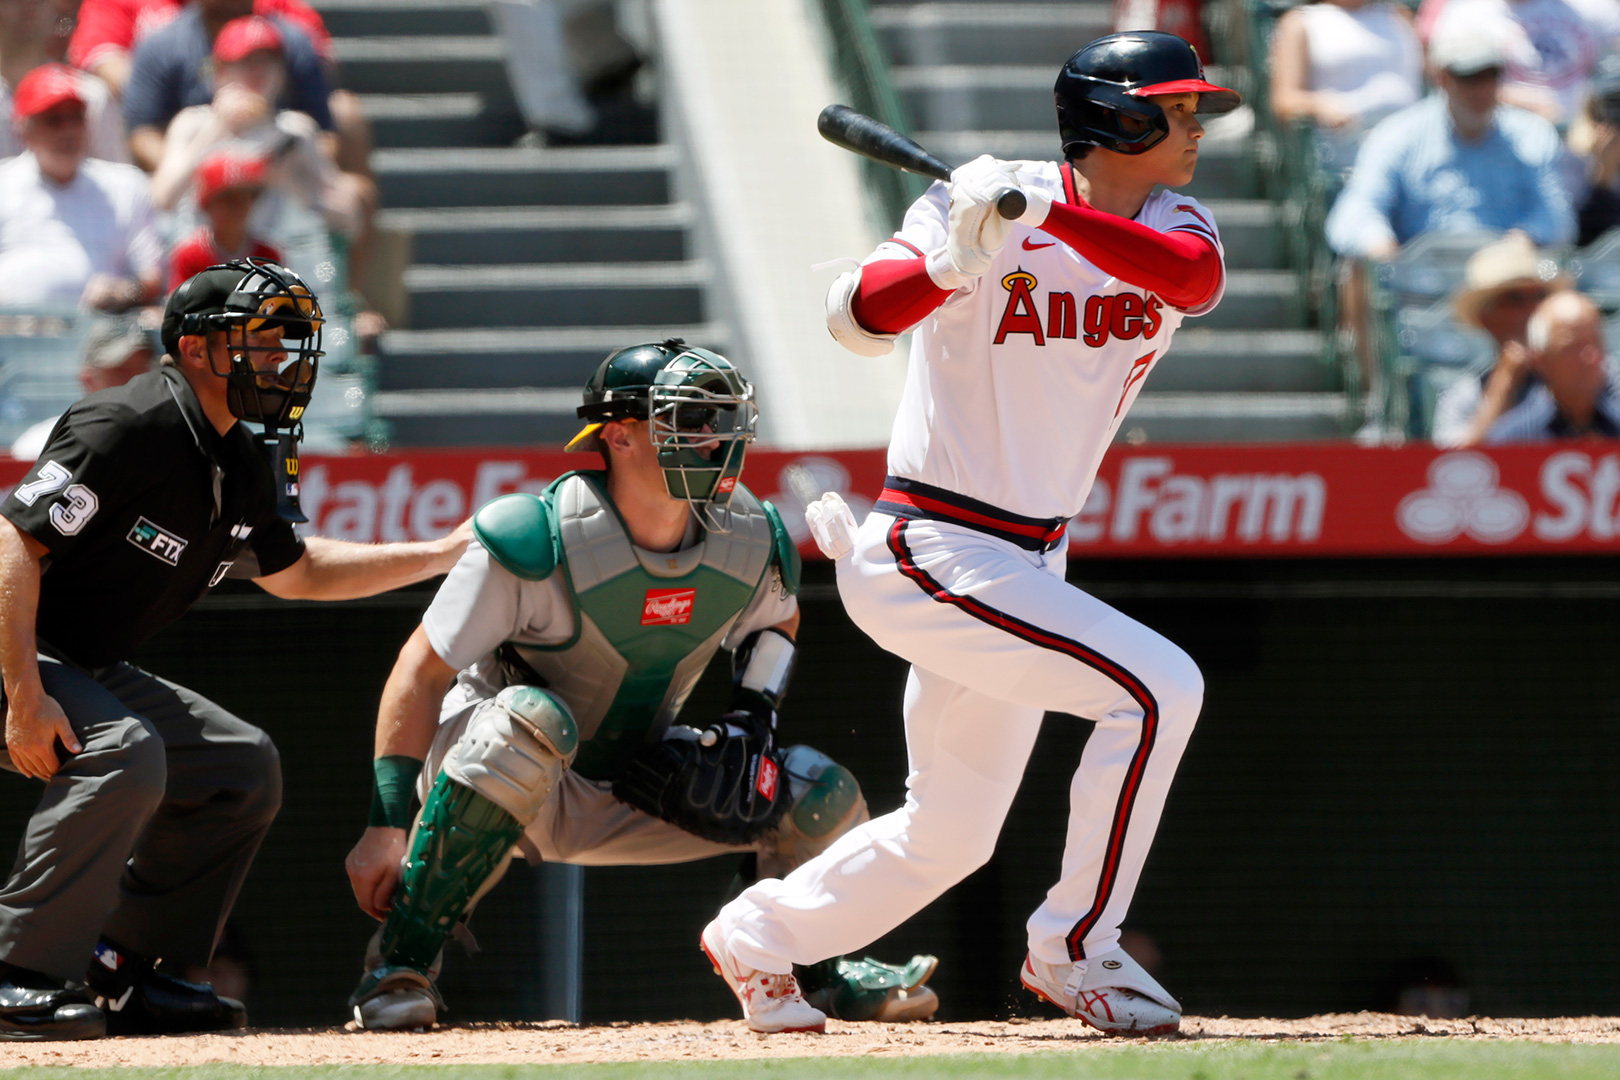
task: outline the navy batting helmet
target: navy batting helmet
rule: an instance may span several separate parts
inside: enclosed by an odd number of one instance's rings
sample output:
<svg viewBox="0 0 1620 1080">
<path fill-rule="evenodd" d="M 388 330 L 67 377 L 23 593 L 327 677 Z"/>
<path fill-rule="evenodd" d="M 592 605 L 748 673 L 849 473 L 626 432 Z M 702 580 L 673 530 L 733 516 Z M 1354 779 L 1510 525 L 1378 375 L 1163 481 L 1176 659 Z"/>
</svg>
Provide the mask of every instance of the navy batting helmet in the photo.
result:
<svg viewBox="0 0 1620 1080">
<path fill-rule="evenodd" d="M 1242 103 L 1239 93 L 1207 82 L 1196 49 L 1177 35 L 1154 31 L 1134 31 L 1104 36 L 1083 47 L 1067 61 L 1058 75 L 1054 90 L 1062 146 L 1066 157 L 1081 146 L 1098 146 L 1123 154 L 1142 154 L 1169 136 L 1168 120 L 1161 108 L 1145 98 L 1156 94 L 1199 93 L 1198 112 L 1206 114 L 1228 113 Z"/>
</svg>

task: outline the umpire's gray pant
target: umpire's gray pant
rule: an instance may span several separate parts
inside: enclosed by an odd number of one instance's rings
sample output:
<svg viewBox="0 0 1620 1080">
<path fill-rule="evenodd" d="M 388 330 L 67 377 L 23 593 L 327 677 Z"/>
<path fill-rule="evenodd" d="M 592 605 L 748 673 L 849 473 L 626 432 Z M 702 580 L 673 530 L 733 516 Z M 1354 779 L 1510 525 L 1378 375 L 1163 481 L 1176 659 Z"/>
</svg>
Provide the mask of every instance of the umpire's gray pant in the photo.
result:
<svg viewBox="0 0 1620 1080">
<path fill-rule="evenodd" d="M 266 734 L 194 692 L 123 662 L 90 674 L 41 653 L 39 659 L 44 690 L 62 706 L 84 749 L 65 758 L 31 817 L 9 880 L 0 889 L 0 960 L 62 979 L 83 979 L 99 935 L 142 955 L 182 964 L 206 964 L 256 852 L 281 803 L 279 753 Z M 15 772 L 8 753 L 0 749 L 0 766 Z"/>
</svg>

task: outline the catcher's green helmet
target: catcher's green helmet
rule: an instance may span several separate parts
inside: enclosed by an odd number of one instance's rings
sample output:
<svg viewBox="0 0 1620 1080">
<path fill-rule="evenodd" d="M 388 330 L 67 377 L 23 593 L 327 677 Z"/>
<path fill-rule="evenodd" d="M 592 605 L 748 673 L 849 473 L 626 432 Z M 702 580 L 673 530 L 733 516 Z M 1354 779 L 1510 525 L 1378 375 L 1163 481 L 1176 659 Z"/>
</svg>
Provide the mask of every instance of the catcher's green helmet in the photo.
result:
<svg viewBox="0 0 1620 1080">
<path fill-rule="evenodd" d="M 747 444 L 755 438 L 757 415 L 752 386 L 726 358 L 710 350 L 686 345 L 680 338 L 633 345 L 608 355 L 585 384 L 584 402 L 575 412 L 587 425 L 566 445 L 568 451 L 602 450 L 598 434 L 604 423 L 617 420 L 645 421 L 671 496 L 692 504 L 712 530 L 726 527 L 724 517 L 708 511 L 726 505 L 741 473 Z"/>
</svg>

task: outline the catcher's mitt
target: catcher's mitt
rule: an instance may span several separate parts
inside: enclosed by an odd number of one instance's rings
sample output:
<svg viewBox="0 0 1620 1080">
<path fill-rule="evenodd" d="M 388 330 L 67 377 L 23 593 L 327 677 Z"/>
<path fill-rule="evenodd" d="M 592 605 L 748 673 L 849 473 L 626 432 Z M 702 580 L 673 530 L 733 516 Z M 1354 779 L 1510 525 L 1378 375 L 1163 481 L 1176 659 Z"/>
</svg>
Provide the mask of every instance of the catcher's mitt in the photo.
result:
<svg viewBox="0 0 1620 1080">
<path fill-rule="evenodd" d="M 789 797 L 769 718 L 742 712 L 729 714 L 705 730 L 673 725 L 661 742 L 643 749 L 613 783 L 612 793 L 622 801 L 707 840 L 729 844 L 750 844 L 775 826 L 787 808 Z"/>
</svg>

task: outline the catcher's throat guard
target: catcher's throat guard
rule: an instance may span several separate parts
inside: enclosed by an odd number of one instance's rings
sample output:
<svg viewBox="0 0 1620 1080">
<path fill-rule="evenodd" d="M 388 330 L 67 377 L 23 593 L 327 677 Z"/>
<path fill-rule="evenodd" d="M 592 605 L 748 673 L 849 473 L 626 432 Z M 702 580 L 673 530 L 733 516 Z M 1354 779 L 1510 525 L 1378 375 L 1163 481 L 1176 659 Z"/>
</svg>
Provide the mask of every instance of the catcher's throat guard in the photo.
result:
<svg viewBox="0 0 1620 1080">
<path fill-rule="evenodd" d="M 267 457 L 276 485 L 278 516 L 295 524 L 308 521 L 299 504 L 300 471 L 297 444 L 302 435 L 302 417 L 312 395 L 322 350 L 323 313 L 318 298 L 298 274 L 268 260 L 249 258 L 209 267 L 182 285 L 171 300 L 178 335 L 205 335 L 214 330 L 223 334 L 224 367 L 211 346 L 207 353 L 212 373 L 226 379 L 226 407 L 240 420 L 264 425 L 264 432 L 255 440 Z M 189 305 L 201 305 L 205 310 L 181 310 Z M 234 284 L 222 287 L 220 283 L 234 278 Z"/>
</svg>

